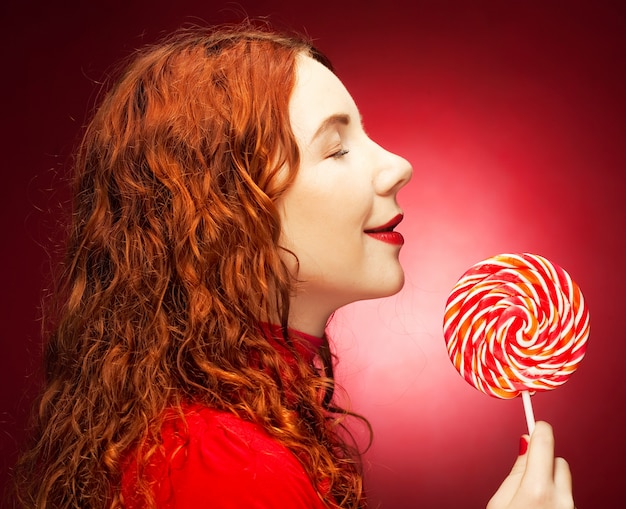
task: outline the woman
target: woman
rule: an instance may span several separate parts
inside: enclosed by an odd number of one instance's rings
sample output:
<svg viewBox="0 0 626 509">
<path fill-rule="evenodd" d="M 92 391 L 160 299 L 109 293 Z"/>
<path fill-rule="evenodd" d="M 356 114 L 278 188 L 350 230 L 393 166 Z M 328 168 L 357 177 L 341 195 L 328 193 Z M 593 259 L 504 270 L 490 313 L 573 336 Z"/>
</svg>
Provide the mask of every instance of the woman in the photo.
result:
<svg viewBox="0 0 626 509">
<path fill-rule="evenodd" d="M 217 507 L 312 508 L 365 506 L 359 458 L 342 425 L 349 413 L 338 406 L 333 397 L 332 359 L 324 328 L 334 310 L 352 301 L 392 295 L 403 286 L 403 272 L 397 257 L 404 239 L 394 229 L 403 217 L 395 197 L 412 175 L 408 162 L 378 146 L 364 132 L 357 107 L 326 59 L 306 41 L 247 26 L 182 32 L 138 54 L 103 101 L 87 129 L 75 165 L 73 215 L 65 260 L 50 315 L 45 361 L 47 384 L 39 405 L 34 445 L 21 459 L 16 478 L 23 507 Z M 488 507 L 572 507 L 568 465 L 553 458 L 551 429 L 540 422 L 529 447 Z"/>
</svg>

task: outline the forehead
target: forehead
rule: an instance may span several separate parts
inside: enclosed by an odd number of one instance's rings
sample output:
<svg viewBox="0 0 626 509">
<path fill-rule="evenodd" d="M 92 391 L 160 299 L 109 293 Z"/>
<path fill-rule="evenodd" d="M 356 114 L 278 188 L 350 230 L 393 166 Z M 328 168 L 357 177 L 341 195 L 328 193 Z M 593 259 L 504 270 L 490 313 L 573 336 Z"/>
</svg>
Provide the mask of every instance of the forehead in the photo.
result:
<svg viewBox="0 0 626 509">
<path fill-rule="evenodd" d="M 358 120 L 359 113 L 354 101 L 341 81 L 326 67 L 308 56 L 300 55 L 297 60 L 295 86 L 291 96 L 289 109 L 292 128 L 296 137 L 307 140 L 316 132 L 319 127 L 327 118 L 337 115 L 346 115 L 353 120 Z"/>
</svg>

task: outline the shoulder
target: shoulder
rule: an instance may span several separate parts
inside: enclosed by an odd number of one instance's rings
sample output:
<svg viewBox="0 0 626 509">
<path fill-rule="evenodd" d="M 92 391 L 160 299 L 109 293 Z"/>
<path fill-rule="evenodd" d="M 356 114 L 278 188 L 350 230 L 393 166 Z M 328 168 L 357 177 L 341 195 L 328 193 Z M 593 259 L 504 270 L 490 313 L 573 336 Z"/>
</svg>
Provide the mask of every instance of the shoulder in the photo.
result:
<svg viewBox="0 0 626 509">
<path fill-rule="evenodd" d="M 173 416 L 167 419 L 163 428 L 163 454 L 153 461 L 149 472 L 155 487 L 158 506 L 177 509 L 185 507 L 209 507 L 218 509 L 251 508 L 320 508 L 324 507 L 303 467 L 291 451 L 268 435 L 261 427 L 229 413 L 197 405 L 186 408 L 184 420 Z"/>
</svg>

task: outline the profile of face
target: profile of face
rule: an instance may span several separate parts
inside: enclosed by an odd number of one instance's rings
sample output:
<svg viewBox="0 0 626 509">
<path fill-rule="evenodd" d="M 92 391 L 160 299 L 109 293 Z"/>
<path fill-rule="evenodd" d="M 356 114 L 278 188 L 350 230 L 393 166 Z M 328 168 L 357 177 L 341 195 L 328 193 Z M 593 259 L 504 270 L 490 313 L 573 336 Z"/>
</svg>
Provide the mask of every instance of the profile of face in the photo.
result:
<svg viewBox="0 0 626 509">
<path fill-rule="evenodd" d="M 398 292 L 404 284 L 404 274 L 398 258 L 403 242 L 402 236 L 393 230 L 403 217 L 397 201 L 397 193 L 411 178 L 412 168 L 406 160 L 385 150 L 369 138 L 362 125 L 359 111 L 353 99 L 339 79 L 327 68 L 310 57 L 301 55 L 297 60 L 296 82 L 290 101 L 289 111 L 291 124 L 301 155 L 301 162 L 294 181 L 277 202 L 282 227 L 281 244 L 298 258 L 285 254 L 284 258 L 298 279 L 296 291 L 291 300 L 290 322 L 292 326 L 312 334 L 321 334 L 328 318 L 339 307 L 354 301 L 388 296 Z"/>
</svg>

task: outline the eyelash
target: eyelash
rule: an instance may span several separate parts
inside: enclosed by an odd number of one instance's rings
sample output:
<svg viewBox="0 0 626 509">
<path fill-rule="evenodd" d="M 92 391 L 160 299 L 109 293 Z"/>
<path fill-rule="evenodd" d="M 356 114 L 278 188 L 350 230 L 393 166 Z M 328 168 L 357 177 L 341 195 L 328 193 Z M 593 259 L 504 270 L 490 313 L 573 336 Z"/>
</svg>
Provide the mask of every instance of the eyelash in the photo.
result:
<svg viewBox="0 0 626 509">
<path fill-rule="evenodd" d="M 349 150 L 345 149 L 341 149 L 336 152 L 330 155 L 330 157 L 338 159 L 348 154 L 349 152 Z"/>
</svg>

